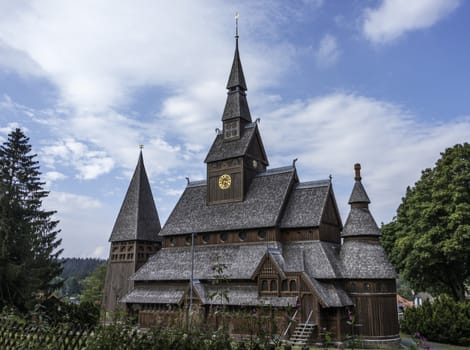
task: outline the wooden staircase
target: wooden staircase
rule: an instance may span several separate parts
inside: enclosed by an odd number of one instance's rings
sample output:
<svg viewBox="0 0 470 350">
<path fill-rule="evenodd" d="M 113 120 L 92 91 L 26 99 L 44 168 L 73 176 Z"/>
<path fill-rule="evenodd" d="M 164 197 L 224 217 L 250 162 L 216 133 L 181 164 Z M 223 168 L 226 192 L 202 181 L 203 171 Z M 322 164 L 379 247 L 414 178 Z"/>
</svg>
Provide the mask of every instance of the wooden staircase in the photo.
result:
<svg viewBox="0 0 470 350">
<path fill-rule="evenodd" d="M 298 346 L 302 346 L 307 344 L 309 341 L 316 325 L 312 323 L 299 323 L 290 338 L 289 341 L 292 345 Z"/>
</svg>

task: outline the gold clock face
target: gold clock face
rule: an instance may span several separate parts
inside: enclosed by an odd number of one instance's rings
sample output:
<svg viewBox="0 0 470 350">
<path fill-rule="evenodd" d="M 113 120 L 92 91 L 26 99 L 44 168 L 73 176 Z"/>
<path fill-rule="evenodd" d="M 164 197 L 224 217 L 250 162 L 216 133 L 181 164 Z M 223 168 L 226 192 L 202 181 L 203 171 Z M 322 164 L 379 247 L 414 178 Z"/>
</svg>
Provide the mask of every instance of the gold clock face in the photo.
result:
<svg viewBox="0 0 470 350">
<path fill-rule="evenodd" d="M 218 184 L 220 188 L 224 190 L 229 188 L 231 185 L 231 176 L 227 174 L 224 174 L 219 177 L 219 179 Z"/>
</svg>

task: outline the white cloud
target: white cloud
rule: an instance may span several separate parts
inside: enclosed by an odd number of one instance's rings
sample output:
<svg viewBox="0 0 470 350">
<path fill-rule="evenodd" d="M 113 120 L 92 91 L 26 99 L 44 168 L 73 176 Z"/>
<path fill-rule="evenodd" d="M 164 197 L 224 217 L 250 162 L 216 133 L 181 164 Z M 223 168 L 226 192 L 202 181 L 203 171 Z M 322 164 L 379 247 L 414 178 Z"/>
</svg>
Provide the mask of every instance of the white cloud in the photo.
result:
<svg viewBox="0 0 470 350">
<path fill-rule="evenodd" d="M 318 49 L 316 53 L 316 59 L 319 66 L 327 67 L 332 65 L 337 62 L 340 55 L 340 50 L 336 39 L 332 34 L 327 34 L 323 36 L 320 42 Z"/>
<path fill-rule="evenodd" d="M 73 213 L 78 212 L 82 210 L 97 209 L 102 207 L 102 203 L 98 199 L 91 197 L 72 193 L 55 191 L 51 191 L 45 202 L 46 207 L 56 210 L 60 208 L 60 214 Z"/>
<path fill-rule="evenodd" d="M 375 43 L 384 43 L 396 39 L 410 31 L 428 28 L 447 16 L 459 6 L 460 0 L 418 0 L 414 1 L 406 0 L 383 0 L 379 7 L 375 9 L 365 9 L 365 20 L 363 24 L 363 32 L 367 39 Z"/>
<path fill-rule="evenodd" d="M 58 180 L 62 180 L 67 178 L 68 177 L 64 174 L 60 172 L 56 171 L 50 171 L 45 173 L 44 180 L 49 187 L 53 182 L 54 182 Z"/>
<path fill-rule="evenodd" d="M 470 117 L 464 118 L 445 124 L 430 124 L 417 121 L 416 117 L 396 105 L 387 102 L 350 94 L 337 93 L 310 100 L 296 102 L 273 111 L 267 111 L 266 122 L 261 125 L 261 131 L 268 154 L 276 154 L 274 158 L 270 159 L 272 166 L 280 166 L 290 164 L 294 158 L 299 158 L 297 165 L 303 181 L 325 178 L 332 173 L 335 184 L 341 186 L 338 202 L 343 211 L 343 217 L 347 212 L 347 198 L 353 182 L 353 164 L 357 162 L 362 163 L 365 183 L 369 192 L 378 222 L 390 220 L 401 199 L 407 186 L 412 185 L 419 177 L 422 169 L 431 167 L 445 148 L 467 141 L 470 128 Z M 289 125 L 285 128 L 278 128 L 277 125 Z"/>
<path fill-rule="evenodd" d="M 43 147 L 41 155 L 41 159 L 48 167 L 53 168 L 55 167 L 56 163 L 69 165 L 75 168 L 77 172 L 77 178 L 87 180 L 93 179 L 112 170 L 114 166 L 114 162 L 112 158 L 107 156 L 105 152 L 89 150 L 89 147 L 85 144 L 70 138 L 67 138 L 52 145 Z"/>
</svg>

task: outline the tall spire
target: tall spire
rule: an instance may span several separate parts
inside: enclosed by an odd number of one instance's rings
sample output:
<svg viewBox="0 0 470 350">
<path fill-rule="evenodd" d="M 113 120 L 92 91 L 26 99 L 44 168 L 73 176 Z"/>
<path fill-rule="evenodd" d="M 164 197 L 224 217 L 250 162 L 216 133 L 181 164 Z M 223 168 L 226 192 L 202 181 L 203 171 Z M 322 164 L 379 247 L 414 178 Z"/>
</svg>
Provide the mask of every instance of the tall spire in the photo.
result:
<svg viewBox="0 0 470 350">
<path fill-rule="evenodd" d="M 114 226 L 109 240 L 112 242 L 121 241 L 141 240 L 146 241 L 159 241 L 157 235 L 161 229 L 160 222 L 143 161 L 142 146 L 141 147 L 138 162 L 122 205 Z"/>
<path fill-rule="evenodd" d="M 238 117 L 250 122 L 252 121 L 246 97 L 247 88 L 242 66 L 240 58 L 238 42 L 239 37 L 238 32 L 238 20 L 239 16 L 237 12 L 235 17 L 236 21 L 235 42 L 235 52 L 231 70 L 226 88 L 229 90 L 226 104 L 222 118 L 222 121 Z"/>
</svg>

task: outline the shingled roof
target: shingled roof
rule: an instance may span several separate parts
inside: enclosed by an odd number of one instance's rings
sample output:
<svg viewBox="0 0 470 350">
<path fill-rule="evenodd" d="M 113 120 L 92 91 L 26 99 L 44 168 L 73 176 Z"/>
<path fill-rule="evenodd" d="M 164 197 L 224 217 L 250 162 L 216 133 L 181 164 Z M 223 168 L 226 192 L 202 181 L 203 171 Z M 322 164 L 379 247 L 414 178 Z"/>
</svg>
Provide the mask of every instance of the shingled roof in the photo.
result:
<svg viewBox="0 0 470 350">
<path fill-rule="evenodd" d="M 160 239 L 157 236 L 161 227 L 157 211 L 152 194 L 149 182 L 144 165 L 142 152 L 140 152 L 138 162 L 128 189 L 112 231 L 109 242 L 136 240 L 153 241 L 157 241 Z"/>
<path fill-rule="evenodd" d="M 216 278 L 216 272 L 211 268 L 217 263 L 225 265 L 224 276 L 228 279 L 251 279 L 260 262 L 264 257 L 269 247 L 276 248 L 278 243 L 268 242 L 258 243 L 260 244 L 240 245 L 196 246 L 194 252 L 194 278 L 203 280 Z M 147 263 L 136 272 L 131 279 L 138 281 L 157 281 L 180 280 L 189 280 L 191 272 L 191 246 L 185 247 L 175 247 L 163 248 L 150 258 Z"/>
<path fill-rule="evenodd" d="M 285 272 L 305 272 L 311 279 L 332 279 L 339 278 L 341 275 L 340 267 L 338 259 L 338 246 L 337 244 L 320 241 L 304 241 L 300 242 L 295 242 L 283 243 L 282 248 L 282 254 L 284 262 L 282 266 Z"/>
<path fill-rule="evenodd" d="M 187 286 L 158 285 L 151 285 L 153 286 L 137 287 L 135 288 L 129 293 L 120 300 L 120 302 L 125 303 L 150 304 L 179 304 L 182 300 Z"/>
<path fill-rule="evenodd" d="M 369 198 L 361 182 L 360 169 L 361 169 L 360 164 L 355 164 L 355 183 L 349 201 L 351 208 L 342 233 L 342 237 L 367 236 L 380 236 L 381 234 L 379 229 L 372 215 L 369 210 L 368 206 L 370 202 Z"/>
<path fill-rule="evenodd" d="M 246 97 L 246 91 L 247 89 L 239 54 L 238 45 L 238 36 L 236 42 L 236 46 L 233 63 L 227 85 L 228 93 L 227 99 L 222 118 L 223 121 L 235 118 L 241 118 L 249 122 L 252 121 Z"/>
<path fill-rule="evenodd" d="M 378 240 L 373 241 L 353 240 L 345 240 L 341 249 L 340 257 L 342 273 L 343 278 L 356 279 L 392 279 L 396 278 L 396 273 L 394 268 L 389 261 L 384 249 Z"/>
<path fill-rule="evenodd" d="M 211 147 L 206 157 L 205 162 L 208 163 L 218 161 L 223 159 L 227 159 L 239 157 L 245 155 L 250 145 L 255 139 L 260 143 L 263 154 L 263 158 L 267 160 L 267 157 L 265 153 L 261 138 L 258 130 L 257 123 L 249 123 L 244 128 L 241 136 L 239 139 L 228 142 L 224 141 L 223 134 L 218 134 Z"/>
<path fill-rule="evenodd" d="M 200 284 L 196 284 L 196 290 L 203 304 L 218 305 L 254 306 L 265 306 L 269 305 L 273 306 L 282 307 L 295 306 L 297 301 L 297 297 L 260 296 L 257 284 L 231 284 L 226 286 L 222 285 Z M 227 299 L 220 297 L 209 297 L 212 295 L 221 295 L 223 292 L 227 297 Z"/>
<path fill-rule="evenodd" d="M 281 228 L 319 227 L 322 215 L 328 196 L 331 184 L 330 180 L 322 180 L 320 181 L 316 181 L 300 183 L 297 183 L 292 191 L 280 224 Z"/>
<path fill-rule="evenodd" d="M 355 183 L 350 201 L 351 208 L 342 233 L 344 240 L 340 253 L 341 271 L 343 278 L 358 279 L 392 279 L 396 277 L 396 272 L 388 259 L 384 249 L 380 243 L 379 238 L 381 234 L 373 217 L 368 208 L 370 201 L 364 188 L 361 183 L 360 168 L 360 164 L 355 164 Z"/>
<path fill-rule="evenodd" d="M 294 167 L 290 166 L 282 168 L 271 169 L 254 177 L 244 201 L 232 203 L 212 205 L 206 205 L 206 196 L 207 187 L 206 183 L 194 185 L 189 184 L 183 193 L 160 233 L 161 236 L 175 235 L 204 232 L 257 228 L 275 227 L 281 219 L 282 210 L 288 194 L 296 176 Z"/>
</svg>

